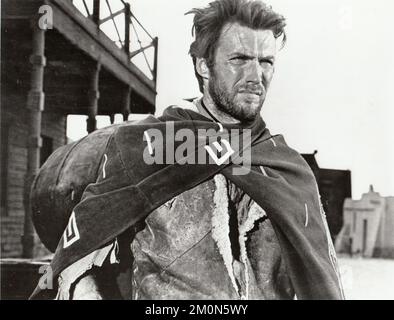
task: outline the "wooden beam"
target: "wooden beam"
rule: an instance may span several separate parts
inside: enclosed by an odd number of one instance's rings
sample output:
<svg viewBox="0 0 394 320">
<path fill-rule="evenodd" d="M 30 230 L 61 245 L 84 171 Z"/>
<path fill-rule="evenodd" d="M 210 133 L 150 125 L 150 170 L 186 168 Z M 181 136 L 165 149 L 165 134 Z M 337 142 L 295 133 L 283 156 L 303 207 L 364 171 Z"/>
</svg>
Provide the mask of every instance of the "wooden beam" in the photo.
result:
<svg viewBox="0 0 394 320">
<path fill-rule="evenodd" d="M 155 49 L 154 54 L 154 60 L 153 75 L 153 79 L 155 83 L 155 88 L 157 85 L 157 79 L 158 61 L 158 37 L 155 37 L 154 40 L 154 45 Z"/>
<path fill-rule="evenodd" d="M 90 89 L 88 93 L 89 104 L 87 124 L 87 132 L 90 133 L 96 130 L 97 128 L 97 123 L 96 118 L 98 111 L 98 100 L 100 96 L 99 87 L 99 75 L 101 67 L 100 63 L 97 63 L 91 72 L 90 87 Z"/>
<path fill-rule="evenodd" d="M 127 121 L 128 117 L 130 113 L 130 103 L 131 87 L 129 86 L 127 86 L 124 91 L 123 95 L 123 104 L 122 111 L 123 121 Z"/>
<path fill-rule="evenodd" d="M 100 0 L 93 0 L 93 10 L 92 19 L 95 24 L 99 25 L 100 19 Z"/>
<path fill-rule="evenodd" d="M 43 90 L 44 74 L 44 69 L 46 61 L 44 53 L 45 51 L 45 30 L 38 27 L 36 19 L 32 19 L 33 34 L 32 45 L 32 53 L 30 57 L 30 62 L 32 66 L 31 74 L 30 89 L 27 100 L 28 118 L 29 133 L 28 140 L 28 155 L 27 170 L 25 182 L 24 201 L 25 214 L 24 231 L 22 238 L 23 250 L 23 258 L 33 258 L 34 254 L 34 243 L 35 235 L 32 220 L 32 213 L 30 205 L 30 189 L 33 181 L 38 172 L 40 164 L 40 149 L 42 145 L 41 136 L 41 128 L 42 112 L 44 109 L 44 94 Z"/>
<path fill-rule="evenodd" d="M 125 39 L 124 48 L 125 52 L 127 55 L 128 59 L 130 59 L 130 28 L 131 16 L 130 5 L 129 3 L 125 3 L 125 16 L 124 14 L 125 19 L 124 24 L 125 22 Z"/>
</svg>

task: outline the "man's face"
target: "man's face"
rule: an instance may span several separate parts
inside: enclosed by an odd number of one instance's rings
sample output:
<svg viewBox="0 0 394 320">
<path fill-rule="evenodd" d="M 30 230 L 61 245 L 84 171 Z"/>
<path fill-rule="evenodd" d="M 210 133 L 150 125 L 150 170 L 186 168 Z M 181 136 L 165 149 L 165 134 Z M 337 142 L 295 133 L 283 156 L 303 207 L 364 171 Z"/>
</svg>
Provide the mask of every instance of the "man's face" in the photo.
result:
<svg viewBox="0 0 394 320">
<path fill-rule="evenodd" d="M 236 23 L 225 25 L 219 40 L 213 66 L 210 71 L 210 75 L 208 81 L 208 86 L 209 92 L 218 109 L 232 116 L 242 122 L 254 120 L 260 112 L 265 99 L 267 90 L 274 73 L 274 67 L 276 52 L 276 40 L 271 30 L 254 30 Z"/>
</svg>

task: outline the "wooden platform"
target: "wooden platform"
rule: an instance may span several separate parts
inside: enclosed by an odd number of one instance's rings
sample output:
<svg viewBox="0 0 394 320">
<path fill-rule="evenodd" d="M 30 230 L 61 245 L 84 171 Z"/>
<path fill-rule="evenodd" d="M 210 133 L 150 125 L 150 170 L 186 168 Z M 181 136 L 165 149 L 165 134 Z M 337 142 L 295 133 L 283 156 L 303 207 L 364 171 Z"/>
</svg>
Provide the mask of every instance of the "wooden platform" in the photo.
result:
<svg viewBox="0 0 394 320">
<path fill-rule="evenodd" d="M 115 11 L 108 17 L 100 17 L 100 6 L 107 4 L 105 0 L 93 0 L 93 12 L 86 16 L 81 13 L 71 0 L 1 0 L 1 150 L 0 165 L 2 174 L 0 206 L 2 218 L 1 229 L 1 257 L 19 257 L 32 258 L 46 253 L 35 239 L 35 233 L 30 217 L 29 193 L 31 184 L 40 166 L 55 149 L 67 143 L 67 116 L 71 114 L 88 115 L 86 128 L 89 133 L 96 129 L 96 115 L 109 115 L 112 123 L 115 114 L 122 114 L 125 121 L 131 113 L 149 114 L 155 113 L 158 39 L 151 36 L 145 28 L 141 28 L 148 36 L 149 45 L 144 47 L 154 48 L 154 60 L 149 66 L 150 74 L 146 75 L 131 62 L 131 57 L 144 52 L 143 48 L 131 48 L 130 26 L 136 23 L 141 25 L 131 11 L 128 3 L 118 0 L 124 8 L 116 11 L 124 18 L 124 33 L 123 42 L 118 40 L 118 45 L 100 29 L 101 22 L 114 19 Z M 46 28 L 40 23 L 45 14 L 51 12 L 52 24 Z M 111 0 L 107 6 L 113 5 L 116 0 Z"/>
<path fill-rule="evenodd" d="M 127 54 L 102 32 L 94 22 L 83 15 L 69 0 L 26 0 L 22 2 L 10 0 L 2 0 L 2 65 L 6 79 L 3 79 L 7 86 L 13 86 L 16 90 L 8 90 L 11 99 L 22 99 L 18 92 L 29 90 L 30 68 L 29 57 L 31 53 L 32 30 L 31 25 L 38 22 L 38 10 L 43 5 L 49 5 L 53 12 L 53 29 L 48 29 L 45 34 L 45 50 L 46 62 L 44 78 L 45 107 L 69 114 L 87 114 L 89 102 L 89 81 L 90 71 L 97 67 L 97 63 L 101 64 L 99 79 L 99 86 L 100 98 L 98 102 L 98 115 L 109 115 L 115 113 L 121 113 L 124 106 L 124 91 L 129 85 L 131 89 L 130 108 L 131 113 L 154 113 L 156 92 L 155 81 L 150 79 L 130 61 Z M 11 94 L 17 92 L 16 96 Z"/>
</svg>

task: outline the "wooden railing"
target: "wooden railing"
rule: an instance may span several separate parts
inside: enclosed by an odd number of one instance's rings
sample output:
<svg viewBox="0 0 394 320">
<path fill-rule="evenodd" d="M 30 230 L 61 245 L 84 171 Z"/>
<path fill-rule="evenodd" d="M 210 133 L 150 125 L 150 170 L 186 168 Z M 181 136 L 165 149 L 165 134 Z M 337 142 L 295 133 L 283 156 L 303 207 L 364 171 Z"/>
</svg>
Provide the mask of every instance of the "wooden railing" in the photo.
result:
<svg viewBox="0 0 394 320">
<path fill-rule="evenodd" d="M 72 2 L 77 9 L 99 26 L 99 28 L 123 50 L 124 50 L 130 60 L 141 54 L 152 79 L 156 84 L 157 76 L 158 42 L 158 38 L 151 35 L 132 12 L 130 4 L 123 0 L 73 0 Z M 154 49 L 153 57 L 148 57 L 146 50 L 153 47 Z M 135 41 L 138 47 L 132 46 L 132 37 L 135 37 Z M 109 14 L 103 18 L 101 13 L 105 10 Z M 143 43 L 140 32 L 143 33 L 144 38 L 148 40 Z M 108 31 L 108 24 L 112 25 L 112 31 Z"/>
</svg>

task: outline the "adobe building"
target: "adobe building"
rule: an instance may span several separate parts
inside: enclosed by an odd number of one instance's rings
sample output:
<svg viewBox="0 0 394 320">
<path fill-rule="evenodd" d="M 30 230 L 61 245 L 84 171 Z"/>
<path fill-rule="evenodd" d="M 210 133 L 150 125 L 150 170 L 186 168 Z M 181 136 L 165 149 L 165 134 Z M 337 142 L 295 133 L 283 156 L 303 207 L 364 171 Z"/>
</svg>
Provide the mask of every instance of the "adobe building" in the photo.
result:
<svg viewBox="0 0 394 320">
<path fill-rule="evenodd" d="M 361 200 L 346 199 L 344 206 L 344 212 L 343 216 L 344 224 L 336 242 L 336 250 L 340 253 L 354 254 L 369 258 L 373 257 L 394 258 L 394 197 L 382 197 L 379 193 L 374 191 L 371 185 L 369 192 L 362 195 Z"/>
</svg>

